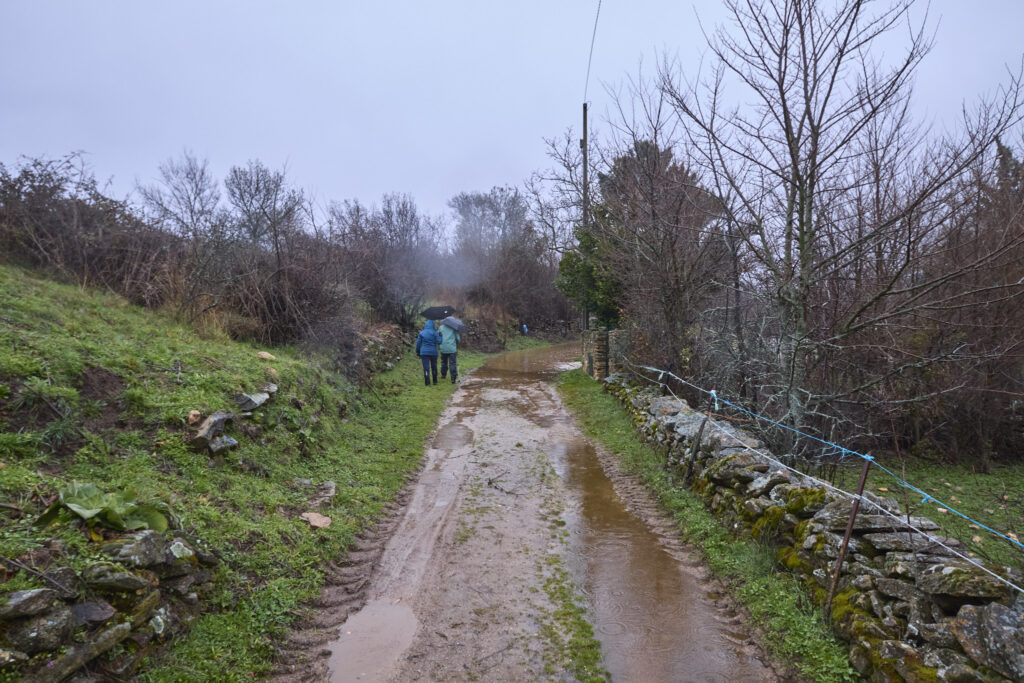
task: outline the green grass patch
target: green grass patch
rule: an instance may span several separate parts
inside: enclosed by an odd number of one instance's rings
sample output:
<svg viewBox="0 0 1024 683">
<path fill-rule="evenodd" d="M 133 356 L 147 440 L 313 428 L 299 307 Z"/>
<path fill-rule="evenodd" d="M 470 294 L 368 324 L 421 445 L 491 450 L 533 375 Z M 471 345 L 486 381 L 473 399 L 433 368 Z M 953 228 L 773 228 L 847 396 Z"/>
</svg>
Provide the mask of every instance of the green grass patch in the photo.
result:
<svg viewBox="0 0 1024 683">
<path fill-rule="evenodd" d="M 846 648 L 835 639 L 800 582 L 790 575 L 778 571 L 770 548 L 750 540 L 738 539 L 707 510 L 698 496 L 676 484 L 663 468 L 664 458 L 640 441 L 626 413 L 617 401 L 580 369 L 561 374 L 558 388 L 567 406 L 574 412 L 587 436 L 605 447 L 619 458 L 625 471 L 635 475 L 656 493 L 664 509 L 674 516 L 685 539 L 700 549 L 712 571 L 727 581 L 731 592 L 748 610 L 764 634 L 763 643 L 773 656 L 792 665 L 804 675 L 815 681 L 852 681 L 858 678 L 848 661 Z"/>
<path fill-rule="evenodd" d="M 410 354 L 361 393 L 330 369 L 329 359 L 306 356 L 291 348 L 266 349 L 204 334 L 165 315 L 143 311 L 118 297 L 53 283 L 24 270 L 0 266 L 0 502 L 23 509 L 24 516 L 0 507 L 0 555 L 16 558 L 57 538 L 67 546 L 64 562 L 80 569 L 99 557 L 99 542 L 90 539 L 80 521 L 65 512 L 54 525 L 42 530 L 31 522 L 43 509 L 42 501 L 73 481 L 96 483 L 106 494 L 134 489 L 137 502 L 165 501 L 181 519 L 182 526 L 222 553 L 216 592 L 191 631 L 160 658 L 144 663 L 142 680 L 250 680 L 271 670 L 272 645 L 321 588 L 323 564 L 343 553 L 357 533 L 378 516 L 419 465 L 427 438 L 454 387 L 448 383 L 424 387 L 419 360 Z M 269 380 L 279 385 L 278 393 L 250 419 L 227 429 L 240 445 L 219 459 L 188 447 L 188 411 L 232 410 L 234 393 L 256 391 Z M 330 528 L 315 530 L 299 518 L 311 493 L 296 480 L 336 481 L 339 495 L 324 512 L 334 520 Z M 0 572 L 0 592 L 41 585 L 32 575 Z M 463 372 L 482 364 L 484 355 L 463 351 L 458 361 Z M 269 350 L 277 359 L 259 359 L 258 350 Z"/>
<path fill-rule="evenodd" d="M 906 481 L 938 500 L 923 502 L 921 494 L 905 490 L 888 474 L 876 468 L 870 470 L 867 488 L 878 494 L 895 498 L 914 515 L 928 517 L 941 526 L 940 534 L 956 538 L 964 542 L 975 557 L 1002 565 L 1024 568 L 1024 549 L 990 533 L 978 524 L 953 513 L 950 507 L 1011 538 L 1024 539 L 1024 465 L 992 465 L 988 473 L 978 473 L 963 465 L 952 466 L 908 458 L 903 466 L 897 458 L 889 457 L 883 462 L 887 468 Z M 844 469 L 837 478 L 837 486 L 851 490 L 856 486 L 860 469 L 858 465 L 856 472 Z"/>
</svg>

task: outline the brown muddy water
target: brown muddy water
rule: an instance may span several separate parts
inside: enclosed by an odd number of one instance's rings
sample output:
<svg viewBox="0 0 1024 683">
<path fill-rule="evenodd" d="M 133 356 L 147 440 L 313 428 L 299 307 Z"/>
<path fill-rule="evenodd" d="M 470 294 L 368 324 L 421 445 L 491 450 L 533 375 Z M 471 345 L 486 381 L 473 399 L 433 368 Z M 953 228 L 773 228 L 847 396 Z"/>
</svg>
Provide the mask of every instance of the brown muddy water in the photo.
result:
<svg viewBox="0 0 1024 683">
<path fill-rule="evenodd" d="M 559 553 L 585 597 L 590 621 L 601 644 L 604 665 L 614 681 L 774 681 L 732 614 L 715 603 L 701 568 L 690 553 L 636 515 L 605 472 L 597 454 L 559 400 L 551 382 L 580 354 L 577 343 L 499 355 L 464 379 L 443 416 L 404 515 L 370 581 L 366 607 L 349 617 L 331 648 L 331 681 L 438 680 L 529 680 L 551 678 L 542 663 L 545 658 L 538 616 L 554 607 L 536 596 L 543 579 L 534 570 L 546 554 Z M 567 542 L 552 543 L 547 513 L 555 509 L 568 533 Z"/>
</svg>

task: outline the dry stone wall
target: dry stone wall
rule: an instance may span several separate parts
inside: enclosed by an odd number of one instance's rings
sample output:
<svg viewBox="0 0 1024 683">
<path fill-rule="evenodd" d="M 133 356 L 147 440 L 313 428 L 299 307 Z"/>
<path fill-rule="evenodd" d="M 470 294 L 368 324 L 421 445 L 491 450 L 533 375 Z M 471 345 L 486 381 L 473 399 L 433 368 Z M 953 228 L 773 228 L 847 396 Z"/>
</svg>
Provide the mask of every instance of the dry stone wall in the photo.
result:
<svg viewBox="0 0 1024 683">
<path fill-rule="evenodd" d="M 946 681 L 962 683 L 987 681 L 1024 680 L 1024 595 L 885 513 L 906 519 L 897 501 L 865 492 L 832 604 L 831 619 L 837 633 L 850 644 L 850 662 L 864 678 L 874 681 Z M 667 467 L 735 532 L 774 544 L 779 561 L 803 580 L 818 603 L 823 605 L 852 505 L 850 499 L 809 478 L 785 469 L 758 439 L 731 426 L 709 419 L 697 448 L 693 448 L 704 416 L 679 399 L 661 396 L 659 389 L 643 386 L 626 374 L 611 374 L 603 384 L 626 408 L 642 437 L 664 453 Z M 1022 572 L 1008 567 L 985 565 L 988 569 L 1019 586 L 1024 585 Z M 909 524 L 932 535 L 940 527 L 927 518 L 910 518 Z M 942 543 L 959 551 L 964 548 L 958 540 L 940 537 Z"/>
<path fill-rule="evenodd" d="M 201 600 L 212 592 L 217 558 L 198 538 L 181 535 L 170 537 L 156 531 L 144 530 L 103 546 L 101 552 L 107 559 L 93 562 L 79 571 L 65 565 L 45 572 L 46 587 L 0 595 L 0 679 L 5 671 L 20 671 L 24 681 L 61 681 L 93 661 L 95 675 L 81 680 L 127 680 L 142 660 L 188 629 L 200 611 Z M 59 557 L 61 548 L 49 549 Z M 105 655 L 100 664 L 94 664 L 101 655 Z"/>
</svg>

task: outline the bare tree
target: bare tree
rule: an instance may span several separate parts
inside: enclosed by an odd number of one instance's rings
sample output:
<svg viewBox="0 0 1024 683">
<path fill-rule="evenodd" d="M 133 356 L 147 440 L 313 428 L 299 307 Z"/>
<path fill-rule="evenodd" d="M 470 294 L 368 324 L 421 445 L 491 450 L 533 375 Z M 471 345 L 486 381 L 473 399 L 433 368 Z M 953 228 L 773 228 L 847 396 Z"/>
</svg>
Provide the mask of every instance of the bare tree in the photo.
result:
<svg viewBox="0 0 1024 683">
<path fill-rule="evenodd" d="M 1001 93 L 965 117 L 961 133 L 937 134 L 914 124 L 909 113 L 913 73 L 931 47 L 924 22 L 915 27 L 902 58 L 886 62 L 871 55 L 881 38 L 909 21 L 912 0 L 889 3 L 853 0 L 826 3 L 809 0 L 727 0 L 734 30 L 719 29 L 709 38 L 711 70 L 685 83 L 669 61 L 662 66 L 662 87 L 675 105 L 695 167 L 721 202 L 729 236 L 740 241 L 754 264 L 737 285 L 764 304 L 760 350 L 751 350 L 746 367 L 757 370 L 766 408 L 792 426 L 830 429 L 824 421 L 839 402 L 858 401 L 908 369 L 955 358 L 969 349 L 951 338 L 921 356 L 894 347 L 886 337 L 894 328 L 917 327 L 936 308 L 964 303 L 985 291 L 999 298 L 1018 291 L 1016 283 L 1003 280 L 972 287 L 968 276 L 996 261 L 1015 237 L 1008 234 L 966 262 L 928 268 L 944 250 L 941 232 L 949 220 L 959 184 L 1000 135 L 1020 119 L 1020 79 L 1015 76 Z M 858 356 L 889 353 L 888 359 L 864 373 L 855 362 Z"/>
</svg>

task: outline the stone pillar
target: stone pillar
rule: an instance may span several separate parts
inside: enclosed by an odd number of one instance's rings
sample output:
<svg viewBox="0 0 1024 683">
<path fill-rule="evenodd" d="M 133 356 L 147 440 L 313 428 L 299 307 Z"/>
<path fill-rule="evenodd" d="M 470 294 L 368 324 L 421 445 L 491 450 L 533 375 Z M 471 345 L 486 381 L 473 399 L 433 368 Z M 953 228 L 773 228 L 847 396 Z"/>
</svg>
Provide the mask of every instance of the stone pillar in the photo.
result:
<svg viewBox="0 0 1024 683">
<path fill-rule="evenodd" d="M 608 333 L 607 350 L 608 366 L 607 373 L 612 374 L 625 371 L 623 360 L 628 353 L 630 344 L 630 339 L 628 331 L 619 329 L 621 330 L 613 330 Z"/>
<path fill-rule="evenodd" d="M 603 380 L 608 374 L 608 332 L 606 328 L 598 328 L 584 331 L 582 335 L 582 352 L 583 366 L 588 375 L 597 380 Z"/>
</svg>

